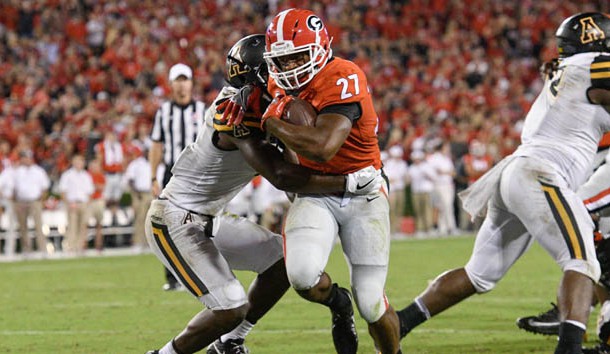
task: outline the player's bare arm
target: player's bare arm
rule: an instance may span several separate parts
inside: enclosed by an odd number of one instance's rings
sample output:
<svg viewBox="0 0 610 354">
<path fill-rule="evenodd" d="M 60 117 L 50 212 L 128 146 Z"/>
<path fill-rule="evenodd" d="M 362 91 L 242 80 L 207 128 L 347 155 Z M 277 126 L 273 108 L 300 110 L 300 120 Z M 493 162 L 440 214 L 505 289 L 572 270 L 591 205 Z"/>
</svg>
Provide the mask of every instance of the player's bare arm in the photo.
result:
<svg viewBox="0 0 610 354">
<path fill-rule="evenodd" d="M 328 113 L 318 115 L 315 126 L 301 126 L 288 123 L 278 119 L 267 119 L 264 125 L 264 129 L 279 139 L 290 148 L 298 154 L 314 161 L 323 162 L 330 160 L 338 151 L 351 131 L 352 123 L 348 118 L 340 114 L 332 113 Z"/>
<path fill-rule="evenodd" d="M 283 156 L 276 148 L 267 141 L 254 138 L 240 140 L 232 137 L 246 161 L 257 171 L 277 188 L 283 190 L 291 192 L 324 193 L 340 191 L 344 191 L 345 178 L 342 176 L 327 176 L 315 175 L 312 170 L 304 167 L 286 162 Z"/>
<path fill-rule="evenodd" d="M 364 169 L 348 175 L 318 175 L 312 170 L 302 166 L 287 162 L 280 151 L 266 140 L 257 137 L 237 138 L 227 134 L 219 134 L 217 146 L 228 149 L 238 147 L 246 162 L 277 188 L 285 191 L 299 193 L 316 193 L 347 192 L 363 194 L 380 189 L 380 179 L 376 178 L 377 172 L 372 169 Z M 364 189 L 356 190 L 355 186 L 359 183 L 364 186 L 370 180 L 375 181 Z"/>
<path fill-rule="evenodd" d="M 279 150 L 263 137 L 263 132 L 259 130 L 260 120 L 260 115 L 252 111 L 244 112 L 238 120 L 239 124 L 230 126 L 231 119 L 227 119 L 228 116 L 235 116 L 235 111 L 225 115 L 227 107 L 220 102 L 213 125 L 217 131 L 217 140 L 214 145 L 222 149 L 239 149 L 246 162 L 277 188 L 289 192 L 326 193 L 344 191 L 345 176 L 327 176 L 313 175 L 314 171 L 299 165 L 288 162 Z"/>
<path fill-rule="evenodd" d="M 597 104 L 603 106 L 606 111 L 610 112 L 610 89 L 590 88 L 587 93 L 589 99 L 592 103 Z"/>
<path fill-rule="evenodd" d="M 293 150 L 288 147 L 284 146 L 283 153 L 284 160 L 290 163 L 297 164 L 299 164 L 298 156 Z"/>
</svg>

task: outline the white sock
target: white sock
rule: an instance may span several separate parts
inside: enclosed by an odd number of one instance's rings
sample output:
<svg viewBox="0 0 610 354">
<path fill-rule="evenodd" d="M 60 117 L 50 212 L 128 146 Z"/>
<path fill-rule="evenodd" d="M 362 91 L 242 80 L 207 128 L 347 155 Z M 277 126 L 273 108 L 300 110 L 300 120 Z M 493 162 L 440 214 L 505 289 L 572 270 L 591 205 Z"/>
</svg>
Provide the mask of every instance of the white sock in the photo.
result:
<svg viewBox="0 0 610 354">
<path fill-rule="evenodd" d="M 159 350 L 159 354 L 178 354 L 174 349 L 173 345 L 172 344 L 173 340 L 170 340 L 165 346 Z"/>
<path fill-rule="evenodd" d="M 254 325 L 255 324 L 251 324 L 248 320 L 243 320 L 237 327 L 230 332 L 223 335 L 220 338 L 222 342 L 225 342 L 230 339 L 244 339 L 247 335 L 252 329 Z"/>
</svg>

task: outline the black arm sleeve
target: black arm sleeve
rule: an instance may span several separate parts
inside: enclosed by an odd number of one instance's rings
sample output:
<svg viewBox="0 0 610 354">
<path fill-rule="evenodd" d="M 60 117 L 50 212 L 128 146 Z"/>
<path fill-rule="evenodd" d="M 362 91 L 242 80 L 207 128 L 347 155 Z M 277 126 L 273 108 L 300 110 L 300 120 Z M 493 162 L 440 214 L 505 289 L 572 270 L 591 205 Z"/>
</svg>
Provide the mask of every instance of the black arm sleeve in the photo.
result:
<svg viewBox="0 0 610 354">
<path fill-rule="evenodd" d="M 592 87 L 606 89 L 610 89 L 610 55 L 598 55 L 591 64 L 590 69 L 590 74 Z"/>
<path fill-rule="evenodd" d="M 353 103 L 339 104 L 331 105 L 323 108 L 319 113 L 320 114 L 331 113 L 335 114 L 339 114 L 345 116 L 353 123 L 357 121 L 362 115 L 362 110 L 361 106 L 359 102 L 351 102 Z"/>
</svg>

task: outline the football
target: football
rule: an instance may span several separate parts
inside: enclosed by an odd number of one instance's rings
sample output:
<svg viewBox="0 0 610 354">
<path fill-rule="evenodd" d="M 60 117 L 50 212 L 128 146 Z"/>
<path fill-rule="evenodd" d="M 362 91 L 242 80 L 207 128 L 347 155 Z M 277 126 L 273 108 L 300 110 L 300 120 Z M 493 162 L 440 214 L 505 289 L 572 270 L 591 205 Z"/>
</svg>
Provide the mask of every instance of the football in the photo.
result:
<svg viewBox="0 0 610 354">
<path fill-rule="evenodd" d="M 288 103 L 283 115 L 282 119 L 292 124 L 304 126 L 314 126 L 317 118 L 317 113 L 314 107 L 308 102 L 299 98 L 295 97 L 294 100 Z"/>
</svg>

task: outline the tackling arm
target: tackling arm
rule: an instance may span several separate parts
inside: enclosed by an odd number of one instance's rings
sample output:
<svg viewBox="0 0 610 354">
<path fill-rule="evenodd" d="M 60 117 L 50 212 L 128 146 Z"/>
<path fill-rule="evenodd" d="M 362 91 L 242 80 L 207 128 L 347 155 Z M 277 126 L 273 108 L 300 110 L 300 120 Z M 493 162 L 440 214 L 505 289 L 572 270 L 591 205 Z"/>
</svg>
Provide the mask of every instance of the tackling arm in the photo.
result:
<svg viewBox="0 0 610 354">
<path fill-rule="evenodd" d="M 265 140 L 254 138 L 240 139 L 227 136 L 239 149 L 245 160 L 259 173 L 277 188 L 286 191 L 300 193 L 319 193 L 342 192 L 345 188 L 345 176 L 331 176 L 315 175 L 314 171 L 299 165 L 293 164 L 285 161 L 284 158 L 277 148 Z"/>
<path fill-rule="evenodd" d="M 296 156 L 290 153 L 283 157 L 278 149 L 262 137 L 263 133 L 259 129 L 262 124 L 261 119 L 255 112 L 245 112 L 240 123 L 232 126 L 227 126 L 227 119 L 222 119 L 222 112 L 216 112 L 213 122 L 214 128 L 218 133 L 219 140 L 215 143 L 224 148 L 231 146 L 239 148 L 245 161 L 277 188 L 288 192 L 305 193 L 318 193 L 347 192 L 358 195 L 363 195 L 379 191 L 383 180 L 380 176 L 380 171 L 371 166 L 366 167 L 346 175 L 337 176 L 325 175 L 318 175 L 315 171 L 290 162 L 295 160 Z M 332 113 L 319 114 L 316 127 L 299 126 L 273 119 L 266 119 L 279 122 L 276 137 L 283 141 L 288 150 L 293 150 L 297 153 L 307 151 L 304 156 L 314 156 L 316 150 L 322 150 L 329 154 L 328 159 L 332 158 L 340 148 L 351 131 L 351 121 L 344 115 Z M 306 144 L 300 143 L 305 140 Z"/>
<path fill-rule="evenodd" d="M 308 159 L 319 162 L 324 162 L 330 160 L 338 151 L 345 141 L 351 131 L 352 125 L 351 121 L 346 117 L 340 114 L 332 113 L 327 113 L 318 115 L 315 126 L 300 126 L 285 122 L 279 119 L 266 119 L 264 128 L 298 154 Z"/>
</svg>

